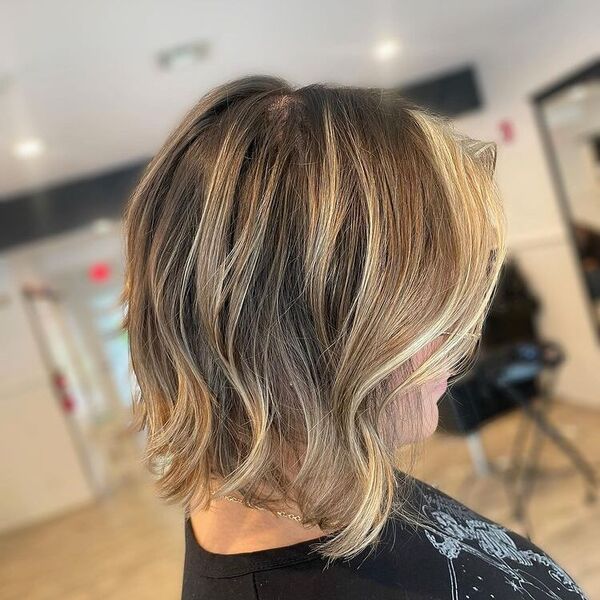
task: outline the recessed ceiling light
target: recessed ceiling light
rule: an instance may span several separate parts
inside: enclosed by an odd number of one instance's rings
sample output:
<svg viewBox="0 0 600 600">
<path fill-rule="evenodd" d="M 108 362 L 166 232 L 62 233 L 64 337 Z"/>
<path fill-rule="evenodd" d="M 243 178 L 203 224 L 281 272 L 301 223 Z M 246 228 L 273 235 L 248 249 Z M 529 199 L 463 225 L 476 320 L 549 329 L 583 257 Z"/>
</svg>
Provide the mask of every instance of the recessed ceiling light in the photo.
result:
<svg viewBox="0 0 600 600">
<path fill-rule="evenodd" d="M 157 56 L 157 60 L 160 67 L 166 70 L 173 70 L 187 67 L 199 62 L 208 56 L 210 47 L 206 41 L 197 41 L 190 43 L 184 44 L 159 52 Z"/>
<path fill-rule="evenodd" d="M 377 59 L 381 61 L 385 61 L 390 59 L 394 57 L 399 54 L 401 50 L 401 46 L 399 42 L 395 40 L 391 39 L 389 40 L 384 40 L 377 44 L 374 49 L 374 54 Z"/>
<path fill-rule="evenodd" d="M 14 145 L 13 153 L 17 158 L 24 159 L 29 159 L 34 158 L 42 154 L 45 148 L 43 142 L 39 139 L 35 138 L 31 138 L 20 141 Z"/>
</svg>

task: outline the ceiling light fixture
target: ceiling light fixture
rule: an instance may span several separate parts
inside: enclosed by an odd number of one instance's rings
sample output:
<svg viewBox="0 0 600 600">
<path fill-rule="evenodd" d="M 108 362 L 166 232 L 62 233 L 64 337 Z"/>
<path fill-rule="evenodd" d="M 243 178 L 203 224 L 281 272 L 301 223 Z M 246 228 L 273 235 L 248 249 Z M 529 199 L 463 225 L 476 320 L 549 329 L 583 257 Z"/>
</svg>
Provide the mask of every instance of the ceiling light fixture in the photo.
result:
<svg viewBox="0 0 600 600">
<path fill-rule="evenodd" d="M 43 153 L 45 148 L 43 142 L 39 139 L 35 138 L 31 138 L 20 141 L 14 145 L 13 154 L 20 159 L 31 159 L 36 157 Z"/>
<path fill-rule="evenodd" d="M 188 67 L 201 61 L 208 56 L 210 48 L 209 44 L 205 41 L 196 41 L 171 48 L 161 51 L 157 54 L 157 62 L 162 69 L 169 70 L 173 70 Z"/>
<path fill-rule="evenodd" d="M 381 61 L 386 61 L 398 55 L 401 50 L 401 46 L 398 41 L 391 39 L 382 41 L 375 46 L 374 50 L 374 54 L 377 59 Z"/>
</svg>

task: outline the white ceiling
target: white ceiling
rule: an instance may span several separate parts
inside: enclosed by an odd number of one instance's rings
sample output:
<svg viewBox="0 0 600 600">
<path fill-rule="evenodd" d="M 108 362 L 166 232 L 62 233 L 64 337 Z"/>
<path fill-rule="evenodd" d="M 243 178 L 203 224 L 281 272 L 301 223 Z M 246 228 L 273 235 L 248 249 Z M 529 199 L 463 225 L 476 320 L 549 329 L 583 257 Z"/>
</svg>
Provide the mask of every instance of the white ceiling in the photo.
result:
<svg viewBox="0 0 600 600">
<path fill-rule="evenodd" d="M 254 73 L 278 74 L 297 84 L 321 81 L 362 85 L 393 85 L 419 78 L 445 68 L 473 62 L 498 51 L 558 0 L 389 0 L 0 0 L 0 196 L 6 196 L 123 165 L 150 156 L 187 108 L 208 88 L 236 76 Z M 158 68 L 155 55 L 161 50 L 196 40 L 208 40 L 212 52 L 205 61 L 183 70 L 166 72 Z M 47 150 L 41 156 L 25 161 L 13 156 L 13 146 L 20 140 L 33 137 L 42 139 Z M 378 40 L 397 38 L 404 50 L 388 63 L 376 62 L 371 51 Z"/>
</svg>

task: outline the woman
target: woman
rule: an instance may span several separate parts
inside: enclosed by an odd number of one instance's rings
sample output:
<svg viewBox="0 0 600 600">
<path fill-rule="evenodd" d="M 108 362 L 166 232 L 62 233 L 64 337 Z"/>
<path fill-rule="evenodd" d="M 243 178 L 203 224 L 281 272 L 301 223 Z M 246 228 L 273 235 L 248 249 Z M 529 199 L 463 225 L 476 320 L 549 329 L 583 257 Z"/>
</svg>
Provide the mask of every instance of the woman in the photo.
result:
<svg viewBox="0 0 600 600">
<path fill-rule="evenodd" d="M 473 354 L 505 252 L 503 214 L 493 186 L 494 147 L 457 136 L 448 124 L 381 90 L 311 85 L 297 90 L 275 77 L 247 77 L 214 89 L 197 104 L 151 162 L 130 201 L 125 222 L 128 255 L 125 299 L 132 361 L 140 390 L 135 412 L 148 437 L 147 453 L 163 496 L 186 507 L 186 555 L 182 598 L 244 599 L 533 598 L 582 598 L 581 592 L 567 574 L 539 549 L 402 471 L 402 448 L 413 447 L 436 429 L 437 405 L 449 376 L 459 374 Z"/>
</svg>

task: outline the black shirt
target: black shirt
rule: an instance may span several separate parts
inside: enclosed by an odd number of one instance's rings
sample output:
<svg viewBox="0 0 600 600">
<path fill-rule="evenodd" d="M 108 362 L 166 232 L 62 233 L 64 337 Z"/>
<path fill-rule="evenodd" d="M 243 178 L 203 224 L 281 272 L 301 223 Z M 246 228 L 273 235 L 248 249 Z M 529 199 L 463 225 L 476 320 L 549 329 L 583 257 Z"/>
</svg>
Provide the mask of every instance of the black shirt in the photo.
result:
<svg viewBox="0 0 600 600">
<path fill-rule="evenodd" d="M 382 532 L 381 542 L 371 552 L 367 550 L 350 560 L 336 560 L 326 568 L 326 560 L 310 550 L 317 540 L 311 540 L 284 547 L 229 555 L 216 554 L 206 551 L 197 543 L 189 519 L 185 523 L 186 548 L 182 600 L 401 600 L 495 600 L 518 599 L 586 600 L 583 593 L 570 576 L 545 553 L 523 537 L 481 516 L 435 488 L 417 480 L 409 497 L 427 521 L 423 526 L 411 525 L 391 518 Z"/>
</svg>

